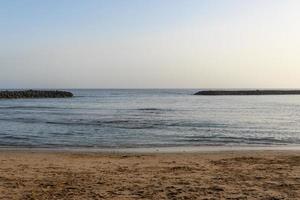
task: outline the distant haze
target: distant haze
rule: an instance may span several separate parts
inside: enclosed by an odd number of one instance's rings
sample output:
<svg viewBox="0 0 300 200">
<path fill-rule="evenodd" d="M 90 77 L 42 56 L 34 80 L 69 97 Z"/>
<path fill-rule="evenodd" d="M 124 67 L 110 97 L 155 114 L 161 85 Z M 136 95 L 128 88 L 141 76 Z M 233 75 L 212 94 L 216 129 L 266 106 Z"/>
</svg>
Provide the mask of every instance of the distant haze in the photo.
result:
<svg viewBox="0 0 300 200">
<path fill-rule="evenodd" d="M 300 88 L 300 1 L 295 0 L 157 0 L 13 0 L 0 0 L 0 88 Z"/>
</svg>

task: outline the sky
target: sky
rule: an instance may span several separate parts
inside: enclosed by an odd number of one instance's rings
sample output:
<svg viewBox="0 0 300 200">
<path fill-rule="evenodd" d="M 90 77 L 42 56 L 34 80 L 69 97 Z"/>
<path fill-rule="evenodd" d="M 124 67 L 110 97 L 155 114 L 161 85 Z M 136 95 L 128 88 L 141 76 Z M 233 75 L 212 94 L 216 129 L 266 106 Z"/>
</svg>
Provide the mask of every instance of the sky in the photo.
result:
<svg viewBox="0 0 300 200">
<path fill-rule="evenodd" d="M 300 1 L 294 0 L 150 0 L 0 0 L 0 88 L 300 88 Z"/>
</svg>

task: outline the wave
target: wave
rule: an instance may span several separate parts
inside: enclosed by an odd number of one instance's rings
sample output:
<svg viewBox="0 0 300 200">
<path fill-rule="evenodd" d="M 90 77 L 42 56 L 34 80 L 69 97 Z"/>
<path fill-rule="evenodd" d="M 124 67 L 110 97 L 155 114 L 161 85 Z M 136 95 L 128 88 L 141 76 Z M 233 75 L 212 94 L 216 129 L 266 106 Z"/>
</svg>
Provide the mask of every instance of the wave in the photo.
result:
<svg viewBox="0 0 300 200">
<path fill-rule="evenodd" d="M 139 109 L 134 109 L 132 110 L 141 112 L 145 113 L 154 114 L 159 114 L 163 113 L 172 112 L 176 110 L 170 109 L 154 108 L 137 108 Z"/>
<path fill-rule="evenodd" d="M 78 121 L 74 122 L 60 122 L 48 121 L 45 123 L 49 124 L 58 125 L 77 126 L 86 126 L 105 127 L 111 128 L 130 129 L 151 129 L 158 128 L 154 125 L 156 124 L 146 123 L 138 123 L 127 120 L 117 120 L 113 121 L 109 120 L 111 121 L 98 121 L 82 122 Z"/>
<path fill-rule="evenodd" d="M 242 144 L 292 144 L 290 143 L 296 144 L 300 144 L 300 140 L 295 138 L 289 138 L 279 139 L 272 137 L 259 137 L 255 138 L 251 137 L 244 137 L 216 136 L 184 136 L 186 137 L 180 139 L 180 141 L 190 142 L 194 143 L 197 142 L 201 142 L 201 143 L 205 142 L 216 143 L 227 144 L 231 143 Z"/>
<path fill-rule="evenodd" d="M 8 107 L 1 106 L 0 109 L 67 109 L 65 108 L 56 107 L 44 106 L 6 106 Z"/>
<path fill-rule="evenodd" d="M 36 136 L 29 136 L 31 135 L 27 136 L 23 135 L 24 136 L 9 135 L 2 135 L 4 136 L 0 136 L 1 140 L 10 140 L 14 141 L 16 140 L 25 141 L 29 141 L 34 137 L 39 138 Z"/>
<path fill-rule="evenodd" d="M 217 123 L 211 122 L 186 122 L 182 121 L 184 122 L 168 122 L 168 126 L 175 127 L 186 127 L 203 128 L 225 128 L 229 126 L 228 124 Z"/>
<path fill-rule="evenodd" d="M 0 121 L 14 122 L 29 123 L 43 123 L 43 120 L 35 118 L 0 118 Z"/>
<path fill-rule="evenodd" d="M 165 109 L 153 108 L 140 108 L 135 110 L 146 111 L 171 111 L 169 109 Z"/>
<path fill-rule="evenodd" d="M 9 117 L 4 117 L 0 118 L 0 121 L 16 122 L 20 123 L 45 124 L 57 125 L 74 126 L 86 126 L 105 127 L 125 129 L 172 129 L 176 130 L 184 129 L 189 130 L 186 128 L 194 128 L 196 132 L 197 128 L 214 128 L 218 129 L 223 128 L 228 128 L 230 125 L 225 124 L 210 122 L 198 122 L 176 121 L 144 118 L 138 119 L 105 119 L 99 120 L 79 118 L 80 119 L 68 118 L 63 118 L 56 120 L 51 120 L 45 117 L 48 115 L 43 115 L 43 118 L 35 117 L 17 117 L 13 118 Z"/>
</svg>

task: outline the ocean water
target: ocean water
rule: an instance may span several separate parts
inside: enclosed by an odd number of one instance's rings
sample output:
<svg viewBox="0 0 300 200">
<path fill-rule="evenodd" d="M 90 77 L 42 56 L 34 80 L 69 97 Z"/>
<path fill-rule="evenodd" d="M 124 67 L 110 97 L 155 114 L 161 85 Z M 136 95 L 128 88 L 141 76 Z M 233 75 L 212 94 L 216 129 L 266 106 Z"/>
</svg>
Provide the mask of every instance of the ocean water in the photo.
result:
<svg viewBox="0 0 300 200">
<path fill-rule="evenodd" d="M 300 145 L 300 96 L 194 96 L 195 90 L 173 89 L 119 90 L 100 89 L 102 90 L 68 90 L 75 94 L 75 98 L 65 99 L 32 99 L 0 100 L 0 147 L 59 148 L 133 148 L 160 147 L 228 146 L 247 146 Z"/>
</svg>

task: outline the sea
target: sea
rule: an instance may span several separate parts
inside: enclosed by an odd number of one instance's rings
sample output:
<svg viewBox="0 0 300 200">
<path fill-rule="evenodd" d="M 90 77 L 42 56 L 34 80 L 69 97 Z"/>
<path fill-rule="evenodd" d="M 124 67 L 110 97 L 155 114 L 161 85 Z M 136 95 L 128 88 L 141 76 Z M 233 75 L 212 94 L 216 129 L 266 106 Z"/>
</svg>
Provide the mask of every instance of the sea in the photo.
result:
<svg viewBox="0 0 300 200">
<path fill-rule="evenodd" d="M 57 149 L 61 148 L 78 149 L 114 149 L 184 147 L 243 147 L 300 146 L 300 95 L 266 96 L 198 96 L 192 95 L 200 89 L 72 89 L 68 90 L 74 94 L 74 98 L 52 99 L 12 99 L 0 100 L 0 147 L 7 148 L 42 148 Z"/>
</svg>

